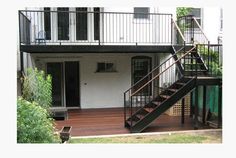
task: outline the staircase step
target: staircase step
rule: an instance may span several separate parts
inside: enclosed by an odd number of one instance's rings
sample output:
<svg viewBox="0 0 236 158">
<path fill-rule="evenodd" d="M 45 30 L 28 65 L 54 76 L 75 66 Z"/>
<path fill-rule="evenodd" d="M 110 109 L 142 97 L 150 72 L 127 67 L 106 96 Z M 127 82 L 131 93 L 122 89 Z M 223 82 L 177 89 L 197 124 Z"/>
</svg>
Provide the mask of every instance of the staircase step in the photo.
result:
<svg viewBox="0 0 236 158">
<path fill-rule="evenodd" d="M 153 111 L 155 109 L 153 108 L 144 107 L 143 109 L 149 113 Z"/>
<path fill-rule="evenodd" d="M 187 83 L 178 82 L 174 84 L 181 85 L 182 86 L 186 84 Z"/>
<path fill-rule="evenodd" d="M 171 88 L 166 90 L 173 92 L 174 92 L 174 93 L 178 91 L 178 89 L 175 89 Z"/>
<path fill-rule="evenodd" d="M 156 107 L 160 105 L 162 103 L 159 101 L 152 101 L 152 103 L 156 105 Z"/>
<path fill-rule="evenodd" d="M 201 59 L 201 57 L 184 57 L 181 59 Z"/>
<path fill-rule="evenodd" d="M 196 70 L 192 69 L 187 69 L 189 70 L 185 70 L 185 72 L 196 72 Z M 197 70 L 197 72 L 207 72 L 207 70 L 205 70 L 199 69 L 201 70 Z"/>
<path fill-rule="evenodd" d="M 137 116 L 136 118 L 136 115 L 133 115 L 132 117 L 132 121 L 137 122 L 140 120 Z M 131 121 L 131 117 L 127 119 L 129 120 L 127 121 Z"/>
<path fill-rule="evenodd" d="M 159 96 L 165 99 L 167 99 L 171 97 L 168 95 L 161 95 Z"/>
<path fill-rule="evenodd" d="M 149 113 L 148 111 L 143 108 L 143 109 L 140 110 L 137 114 L 145 115 Z"/>
<path fill-rule="evenodd" d="M 138 117 L 140 120 L 144 118 L 145 116 L 146 115 L 137 114 L 136 117 Z"/>
<path fill-rule="evenodd" d="M 204 65 L 204 63 L 185 63 L 185 65 Z"/>
<path fill-rule="evenodd" d="M 170 87 L 164 90 L 172 91 L 176 92 L 177 91 L 179 92 L 169 95 L 164 95 L 163 92 L 155 98 L 152 98 L 156 101 L 151 101 L 150 107 L 146 107 L 146 106 L 139 111 L 141 112 L 138 112 L 135 114 L 138 119 L 139 117 L 139 121 L 137 122 L 133 121 L 132 123 L 131 132 L 134 133 L 140 132 L 147 128 L 151 123 L 168 109 L 174 105 L 179 99 L 183 97 L 195 88 L 195 83 L 196 79 L 193 77 L 185 77 L 180 79 L 170 86 Z M 152 107 L 152 104 L 156 104 L 157 106 Z M 178 87 L 181 87 L 179 90 Z"/>
<path fill-rule="evenodd" d="M 157 102 L 157 103 L 153 101 L 152 102 L 145 106 L 145 107 L 150 108 L 155 108 L 160 104 L 157 104 L 162 102 Z"/>
</svg>

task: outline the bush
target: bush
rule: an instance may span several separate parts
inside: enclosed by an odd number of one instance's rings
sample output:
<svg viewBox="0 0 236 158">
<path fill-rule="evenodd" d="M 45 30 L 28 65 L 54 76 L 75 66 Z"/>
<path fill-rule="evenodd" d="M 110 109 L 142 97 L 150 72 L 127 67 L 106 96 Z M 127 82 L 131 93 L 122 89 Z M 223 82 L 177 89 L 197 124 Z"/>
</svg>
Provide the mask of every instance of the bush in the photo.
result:
<svg viewBox="0 0 236 158">
<path fill-rule="evenodd" d="M 25 100 L 21 98 L 20 97 L 17 101 L 17 142 L 20 143 L 54 143 L 59 142 L 59 138 L 57 134 L 54 133 L 55 129 L 54 131 L 53 121 L 49 116 L 47 110 L 43 108 L 36 103 L 34 102 L 32 103 Z"/>
<path fill-rule="evenodd" d="M 23 79 L 23 86 L 22 97 L 26 100 L 30 102 L 36 102 L 41 106 L 44 108 L 48 109 L 51 106 L 52 102 L 52 80 L 50 75 L 46 75 L 43 71 L 38 71 L 37 68 L 33 69 L 32 70 L 31 68 L 27 70 L 26 74 Z"/>
</svg>

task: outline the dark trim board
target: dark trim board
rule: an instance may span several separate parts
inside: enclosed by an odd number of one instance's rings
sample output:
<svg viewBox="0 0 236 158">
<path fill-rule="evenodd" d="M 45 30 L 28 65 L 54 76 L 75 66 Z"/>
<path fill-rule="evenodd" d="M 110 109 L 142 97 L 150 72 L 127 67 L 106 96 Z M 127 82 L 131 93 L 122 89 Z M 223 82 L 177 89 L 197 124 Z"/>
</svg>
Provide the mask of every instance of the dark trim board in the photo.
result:
<svg viewBox="0 0 236 158">
<path fill-rule="evenodd" d="M 107 46 L 102 45 L 98 46 L 100 45 L 21 45 L 20 47 L 20 51 L 30 53 L 170 53 L 172 48 L 172 46 L 170 45 L 162 45 L 154 46 L 142 45 L 137 46 L 133 45 L 134 46 L 126 45 L 128 46 L 122 45 L 105 45 Z"/>
<path fill-rule="evenodd" d="M 198 85 L 208 86 L 213 85 L 222 85 L 222 78 L 216 77 L 198 77 L 197 84 Z"/>
</svg>

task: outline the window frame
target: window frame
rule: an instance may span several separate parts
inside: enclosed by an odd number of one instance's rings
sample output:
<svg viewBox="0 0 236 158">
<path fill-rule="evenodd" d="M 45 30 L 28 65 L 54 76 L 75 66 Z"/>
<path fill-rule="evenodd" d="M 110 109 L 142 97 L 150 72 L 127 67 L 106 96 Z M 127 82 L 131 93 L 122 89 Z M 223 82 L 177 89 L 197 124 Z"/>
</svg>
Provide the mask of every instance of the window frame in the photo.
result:
<svg viewBox="0 0 236 158">
<path fill-rule="evenodd" d="M 148 7 L 134 7 L 133 11 L 134 9 L 133 13 L 134 11 L 134 16 L 133 17 L 134 19 L 138 19 L 149 20 L 150 18 L 150 14 L 149 16 L 150 10 L 150 8 Z M 137 9 L 148 9 L 147 12 L 137 11 L 134 10 Z M 139 15 L 138 13 L 146 13 L 142 15 L 142 14 Z"/>
<path fill-rule="evenodd" d="M 116 65 L 116 63 L 112 61 L 99 61 L 98 63 L 97 61 L 96 67 L 96 71 L 94 72 L 99 73 L 104 73 L 117 72 Z M 104 68 L 102 69 L 98 67 L 100 67 L 99 64 L 104 64 Z M 110 69 L 108 65 L 108 64 L 112 64 L 112 66 Z"/>
</svg>

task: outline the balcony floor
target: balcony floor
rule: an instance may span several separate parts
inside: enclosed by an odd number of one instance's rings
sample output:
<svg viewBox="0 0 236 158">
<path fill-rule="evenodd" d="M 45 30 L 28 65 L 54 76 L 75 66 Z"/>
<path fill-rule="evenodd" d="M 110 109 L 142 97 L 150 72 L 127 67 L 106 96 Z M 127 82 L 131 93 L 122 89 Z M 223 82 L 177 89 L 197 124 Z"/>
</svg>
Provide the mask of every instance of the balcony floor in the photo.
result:
<svg viewBox="0 0 236 158">
<path fill-rule="evenodd" d="M 159 53 L 170 53 L 171 49 L 171 45 L 21 45 L 20 47 L 20 51 L 30 53 Z"/>
<path fill-rule="evenodd" d="M 106 109 L 96 109 L 74 110 L 69 110 L 68 115 L 68 120 L 60 121 L 55 121 L 56 127 L 59 131 L 63 126 L 72 126 L 71 136 L 84 136 L 101 135 L 124 134 L 130 133 L 128 129 L 124 127 L 124 122 L 123 108 L 108 108 Z M 157 119 L 145 130 L 142 132 L 153 132 L 172 131 L 189 130 L 193 130 L 193 120 L 189 116 L 185 116 L 185 123 L 183 126 L 181 123 L 181 117 L 177 116 L 170 116 L 163 114 Z M 211 127 L 205 126 L 200 128 L 206 129 Z"/>
</svg>

